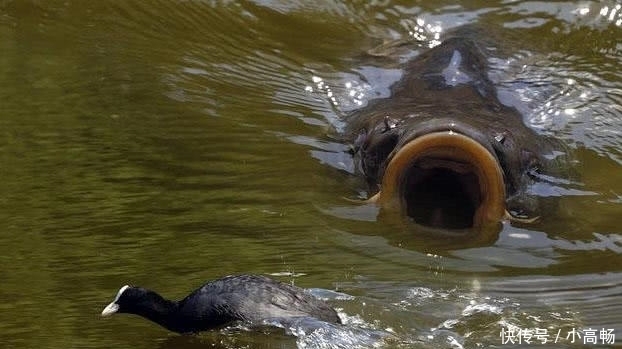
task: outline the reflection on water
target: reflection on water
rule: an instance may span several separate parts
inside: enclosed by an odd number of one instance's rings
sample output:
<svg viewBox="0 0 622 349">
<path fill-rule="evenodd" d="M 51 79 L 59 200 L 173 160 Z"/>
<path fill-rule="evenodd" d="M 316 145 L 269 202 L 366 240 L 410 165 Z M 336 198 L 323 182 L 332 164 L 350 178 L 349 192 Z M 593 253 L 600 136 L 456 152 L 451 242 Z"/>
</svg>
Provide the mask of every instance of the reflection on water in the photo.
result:
<svg viewBox="0 0 622 349">
<path fill-rule="evenodd" d="M 322 4 L 276 1 L 216 2 L 188 1 L 116 1 L 84 2 L 12 0 L 0 2 L 0 221 L 5 222 L 0 233 L 1 288 L 0 337 L 6 347 L 258 348 L 383 346 L 392 347 L 467 347 L 500 345 L 502 328 L 546 328 L 551 335 L 585 328 L 614 329 L 618 342 L 622 339 L 622 215 L 622 97 L 621 52 L 622 10 L 616 2 L 471 2 L 462 5 L 446 2 L 327 2 Z M 414 236 L 412 227 L 376 220 L 377 209 L 343 199 L 366 196 L 366 185 L 353 175 L 347 145 L 334 140 L 344 114 L 390 92 L 389 86 L 401 76 L 400 64 L 435 44 L 445 32 L 466 24 L 485 29 L 478 37 L 491 53 L 491 79 L 499 86 L 501 101 L 518 109 L 537 132 L 562 139 L 572 150 L 577 180 L 532 189 L 557 207 L 533 225 L 505 224 L 497 240 L 483 243 Z M 180 299 L 192 287 L 222 275 L 242 272 L 281 275 L 280 279 L 302 286 L 336 290 L 354 296 L 346 299 L 325 295 L 347 320 L 343 327 L 310 330 L 307 322 L 288 330 L 270 328 L 255 333 L 239 326 L 194 337 L 172 335 L 134 317 L 101 320 L 98 313 L 121 283 L 141 284 Z M 558 346 L 574 346 L 565 338 Z"/>
</svg>

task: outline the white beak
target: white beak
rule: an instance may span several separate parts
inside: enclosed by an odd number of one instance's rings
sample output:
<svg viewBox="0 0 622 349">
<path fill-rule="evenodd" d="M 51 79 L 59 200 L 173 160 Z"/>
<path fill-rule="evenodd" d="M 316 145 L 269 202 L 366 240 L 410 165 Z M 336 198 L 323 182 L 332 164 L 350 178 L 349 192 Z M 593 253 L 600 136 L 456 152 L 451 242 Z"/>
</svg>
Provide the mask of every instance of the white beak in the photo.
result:
<svg viewBox="0 0 622 349">
<path fill-rule="evenodd" d="M 103 316 L 109 316 L 117 312 L 119 308 L 119 305 L 113 302 L 104 308 L 101 314 Z"/>
<path fill-rule="evenodd" d="M 119 311 L 119 304 L 116 303 L 126 289 L 130 288 L 130 286 L 126 285 L 122 287 L 121 287 L 114 299 L 109 305 L 104 308 L 101 314 L 103 316 L 109 316 Z"/>
</svg>

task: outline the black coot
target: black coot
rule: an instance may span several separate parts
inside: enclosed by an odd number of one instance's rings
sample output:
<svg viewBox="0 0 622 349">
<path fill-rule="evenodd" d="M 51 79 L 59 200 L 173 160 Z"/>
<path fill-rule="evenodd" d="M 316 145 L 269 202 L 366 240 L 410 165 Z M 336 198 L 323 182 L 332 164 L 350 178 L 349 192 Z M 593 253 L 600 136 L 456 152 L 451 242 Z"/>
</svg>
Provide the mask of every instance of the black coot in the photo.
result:
<svg viewBox="0 0 622 349">
<path fill-rule="evenodd" d="M 238 275 L 225 277 L 205 284 L 180 301 L 167 300 L 155 292 L 144 288 L 124 286 L 119 290 L 114 300 L 102 312 L 102 316 L 108 316 L 117 313 L 129 313 L 142 316 L 172 331 L 180 333 L 197 332 L 217 327 L 238 320 L 252 323 L 271 318 L 312 317 L 331 323 L 341 323 L 336 311 L 320 300 L 314 297 L 301 288 L 273 280 L 264 276 L 250 275 Z"/>
</svg>

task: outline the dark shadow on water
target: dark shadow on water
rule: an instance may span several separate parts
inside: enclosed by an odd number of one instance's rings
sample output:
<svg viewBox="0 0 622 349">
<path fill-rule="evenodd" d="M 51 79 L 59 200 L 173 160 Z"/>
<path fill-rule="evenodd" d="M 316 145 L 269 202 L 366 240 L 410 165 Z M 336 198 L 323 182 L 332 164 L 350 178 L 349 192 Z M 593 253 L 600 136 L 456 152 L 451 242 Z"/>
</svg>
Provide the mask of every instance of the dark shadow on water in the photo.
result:
<svg viewBox="0 0 622 349">
<path fill-rule="evenodd" d="M 274 328 L 270 331 L 251 331 L 238 328 L 228 328 L 226 329 L 209 331 L 198 334 L 188 335 L 172 335 L 160 341 L 157 347 L 161 349 L 170 349 L 185 348 L 189 349 L 210 348 L 222 349 L 237 348 L 255 348 L 259 349 L 276 348 L 288 348 L 295 347 L 295 338 L 284 334 L 282 330 Z"/>
<path fill-rule="evenodd" d="M 397 342 L 397 336 L 384 331 L 358 327 L 351 325 L 337 325 L 328 323 L 309 317 L 297 317 L 295 318 L 276 318 L 266 319 L 260 324 L 247 327 L 242 324 L 235 325 L 219 330 L 209 331 L 194 335 L 172 335 L 163 340 L 158 344 L 158 348 L 164 349 L 183 348 L 238 348 L 242 347 L 249 348 L 290 348 L 294 347 L 313 348 L 365 348 L 383 346 L 388 341 Z"/>
</svg>

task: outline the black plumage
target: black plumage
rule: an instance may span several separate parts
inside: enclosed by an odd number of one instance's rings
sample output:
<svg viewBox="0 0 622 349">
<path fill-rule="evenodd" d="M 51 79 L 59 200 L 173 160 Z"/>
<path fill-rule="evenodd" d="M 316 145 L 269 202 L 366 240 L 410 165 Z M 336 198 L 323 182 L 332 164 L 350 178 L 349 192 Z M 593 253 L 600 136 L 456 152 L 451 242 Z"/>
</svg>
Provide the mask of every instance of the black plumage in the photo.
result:
<svg viewBox="0 0 622 349">
<path fill-rule="evenodd" d="M 172 331 L 180 333 L 198 332 L 225 325 L 234 321 L 242 321 L 252 323 L 258 323 L 265 319 L 276 318 L 309 317 L 332 323 L 341 323 L 335 310 L 303 289 L 292 285 L 276 281 L 267 277 L 255 275 L 235 275 L 208 282 L 180 301 L 167 300 L 155 292 L 144 288 L 125 286 L 120 289 L 115 300 L 106 307 L 102 313 L 103 317 L 115 313 L 130 313 L 144 317 Z"/>
</svg>

